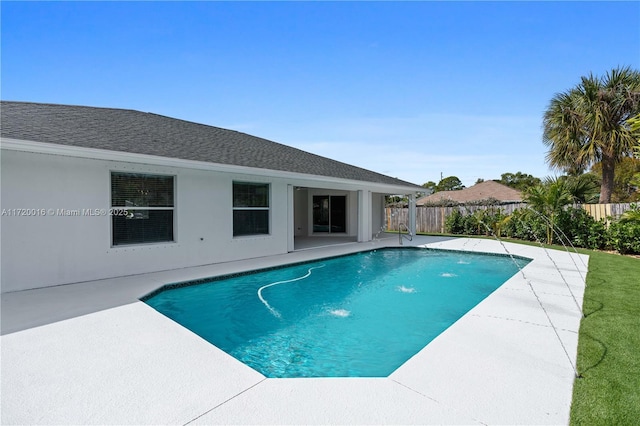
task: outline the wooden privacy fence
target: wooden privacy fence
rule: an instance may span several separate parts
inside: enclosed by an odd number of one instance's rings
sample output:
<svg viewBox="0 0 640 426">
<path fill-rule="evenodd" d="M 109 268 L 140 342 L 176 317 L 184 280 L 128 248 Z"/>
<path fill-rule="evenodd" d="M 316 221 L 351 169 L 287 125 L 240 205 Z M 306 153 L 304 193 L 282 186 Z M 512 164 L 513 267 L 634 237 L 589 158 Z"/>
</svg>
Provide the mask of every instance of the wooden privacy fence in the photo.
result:
<svg viewBox="0 0 640 426">
<path fill-rule="evenodd" d="M 607 220 L 608 217 L 611 217 L 615 219 L 619 218 L 623 213 L 630 209 L 631 203 L 618 203 L 616 204 L 583 204 L 582 207 L 593 217 L 597 220 Z"/>
<path fill-rule="evenodd" d="M 504 215 L 512 214 L 515 210 L 526 207 L 527 203 L 514 203 L 494 206 L 478 206 L 480 205 L 466 206 L 462 205 L 456 206 L 416 206 L 416 231 L 423 233 L 445 233 L 445 222 L 447 217 L 457 210 L 465 215 L 470 214 L 478 210 L 495 209 L 500 209 Z M 597 220 L 605 220 L 609 217 L 618 218 L 626 211 L 630 209 L 630 203 L 619 203 L 617 204 L 591 204 L 573 205 L 576 207 L 582 207 L 593 217 Z M 385 207 L 385 222 L 387 231 L 398 231 L 398 223 L 408 224 L 408 208 Z"/>
</svg>

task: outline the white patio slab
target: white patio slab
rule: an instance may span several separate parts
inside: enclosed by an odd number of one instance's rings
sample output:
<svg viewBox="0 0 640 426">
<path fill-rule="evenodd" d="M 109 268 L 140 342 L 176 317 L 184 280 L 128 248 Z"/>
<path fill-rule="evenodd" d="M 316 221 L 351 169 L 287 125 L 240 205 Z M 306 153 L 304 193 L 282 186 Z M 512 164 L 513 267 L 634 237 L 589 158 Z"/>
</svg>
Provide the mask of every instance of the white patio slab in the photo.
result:
<svg viewBox="0 0 640 426">
<path fill-rule="evenodd" d="M 482 424 L 470 416 L 460 412 L 450 406 L 444 405 L 401 384 L 386 378 L 323 378 L 321 379 L 268 379 L 220 407 L 216 408 L 193 422 L 198 425 L 217 424 L 242 424 L 246 425 L 273 424 L 303 425 L 314 424 L 322 425 L 331 424 L 341 425 L 350 424 L 450 424 L 471 425 Z"/>
<path fill-rule="evenodd" d="M 568 424 L 577 347 L 577 334 L 581 315 L 569 287 L 581 306 L 588 257 L 569 253 L 484 239 L 416 237 L 411 244 L 434 248 L 510 254 L 531 257 L 533 261 L 393 373 L 387 378 L 268 379 L 136 299 L 163 284 L 267 267 L 397 244 L 399 239 L 305 250 L 271 258 L 179 270 L 3 295 L 3 320 L 10 319 L 11 330 L 3 325 L 1 371 L 2 424 L 540 424 Z M 81 304 L 76 313 L 66 315 L 55 311 Z M 42 308 L 44 314 L 32 311 Z"/>
<path fill-rule="evenodd" d="M 2 337 L 2 425 L 57 424 L 183 424 L 263 380 L 264 376 L 240 363 L 222 351 L 140 302 L 130 304 L 11 334 Z"/>
<path fill-rule="evenodd" d="M 555 336 L 549 328 L 509 320 L 472 316 L 466 316 L 439 338 L 434 341 L 389 377 L 446 406 L 454 407 L 486 424 L 567 424 L 573 377 L 573 372 L 559 345 L 549 345 Z"/>
</svg>

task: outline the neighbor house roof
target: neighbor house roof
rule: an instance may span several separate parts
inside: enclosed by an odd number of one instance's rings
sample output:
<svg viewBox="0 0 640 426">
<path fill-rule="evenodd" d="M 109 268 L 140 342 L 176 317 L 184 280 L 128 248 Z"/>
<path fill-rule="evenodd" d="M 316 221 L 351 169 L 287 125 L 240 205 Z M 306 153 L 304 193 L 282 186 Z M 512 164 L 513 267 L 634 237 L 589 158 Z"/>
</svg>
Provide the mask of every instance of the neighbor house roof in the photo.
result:
<svg viewBox="0 0 640 426">
<path fill-rule="evenodd" d="M 1 115 L 1 137 L 13 139 L 165 157 L 213 163 L 316 175 L 360 181 L 420 188 L 418 185 L 300 150 L 292 147 L 240 132 L 134 110 L 23 102 L 2 101 L 0 105 Z"/>
<path fill-rule="evenodd" d="M 452 201 L 461 203 L 470 202 L 475 202 L 485 200 L 494 199 L 503 202 L 522 202 L 521 192 L 497 182 L 489 180 L 477 184 L 471 187 L 460 190 L 448 191 L 441 191 L 418 199 L 416 203 L 419 205 L 430 204 L 437 204 L 448 201 Z"/>
</svg>

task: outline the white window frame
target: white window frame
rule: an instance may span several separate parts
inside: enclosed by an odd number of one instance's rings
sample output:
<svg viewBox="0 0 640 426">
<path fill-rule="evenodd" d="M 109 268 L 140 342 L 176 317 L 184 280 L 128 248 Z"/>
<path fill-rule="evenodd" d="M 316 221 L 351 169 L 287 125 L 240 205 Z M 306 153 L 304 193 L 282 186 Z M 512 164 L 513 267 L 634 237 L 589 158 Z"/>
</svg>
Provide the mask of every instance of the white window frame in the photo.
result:
<svg viewBox="0 0 640 426">
<path fill-rule="evenodd" d="M 177 182 L 176 176 L 172 174 L 156 173 L 129 171 L 111 170 L 109 175 L 110 177 L 110 214 L 113 216 L 124 216 L 135 215 L 137 211 L 172 211 L 171 239 L 151 241 L 115 243 L 115 232 L 114 223 L 115 217 L 110 217 L 110 228 L 111 232 L 110 239 L 112 248 L 127 247 L 139 245 L 152 245 L 172 243 L 176 243 L 176 204 L 177 196 L 176 192 Z M 125 175 L 151 177 L 171 178 L 171 182 L 173 195 L 172 206 L 155 207 L 126 205 L 124 206 L 114 205 L 113 194 L 113 181 L 114 175 Z"/>
<path fill-rule="evenodd" d="M 272 226 L 271 221 L 271 203 L 272 187 L 270 183 L 262 182 L 238 181 L 232 181 L 232 231 L 233 238 L 238 238 L 256 236 L 262 236 L 271 235 L 271 230 Z M 236 235 L 235 232 L 235 219 L 233 216 L 233 212 L 237 211 L 267 211 L 267 232 L 262 232 L 244 233 Z M 266 187 L 268 192 L 267 197 L 267 206 L 235 206 L 234 190 L 236 185 L 247 185 L 262 186 Z"/>
</svg>

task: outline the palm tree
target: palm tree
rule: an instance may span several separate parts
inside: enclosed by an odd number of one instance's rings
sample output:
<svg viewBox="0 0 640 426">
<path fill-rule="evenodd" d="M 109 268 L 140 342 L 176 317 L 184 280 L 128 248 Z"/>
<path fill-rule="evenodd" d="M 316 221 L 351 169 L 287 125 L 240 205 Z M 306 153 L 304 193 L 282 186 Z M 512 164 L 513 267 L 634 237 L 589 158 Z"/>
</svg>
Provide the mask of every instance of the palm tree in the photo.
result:
<svg viewBox="0 0 640 426">
<path fill-rule="evenodd" d="M 629 222 L 635 222 L 640 223 L 640 205 L 633 203 L 631 203 L 631 209 L 626 211 L 620 218 L 620 222 L 626 223 Z"/>
<path fill-rule="evenodd" d="M 602 162 L 602 177 L 599 203 L 609 203 L 614 185 L 614 172 L 616 164 L 623 158 L 631 155 L 637 142 L 627 120 L 640 112 L 640 72 L 628 68 L 614 69 L 601 78 L 591 75 L 582 78 L 580 84 L 565 92 L 557 94 L 552 98 L 543 118 L 543 143 L 550 148 L 545 159 L 554 168 L 566 171 L 572 174 L 580 174 L 595 162 Z"/>
<path fill-rule="evenodd" d="M 634 134 L 634 138 L 636 139 L 636 144 L 634 148 L 633 147 L 636 158 L 640 158 L 640 112 L 633 117 L 627 120 L 631 130 Z"/>
<path fill-rule="evenodd" d="M 523 194 L 524 201 L 528 203 L 530 208 L 545 219 L 547 235 L 547 244 L 553 244 L 553 231 L 557 221 L 557 218 L 565 206 L 574 202 L 574 198 L 568 185 L 566 179 L 552 178 L 546 178 L 542 184 L 527 188 Z"/>
<path fill-rule="evenodd" d="M 573 202 L 586 204 L 597 203 L 599 195 L 599 185 L 597 176 L 592 173 L 587 173 L 576 176 L 562 176 L 559 178 L 564 180 L 568 191 L 573 198 Z"/>
</svg>

